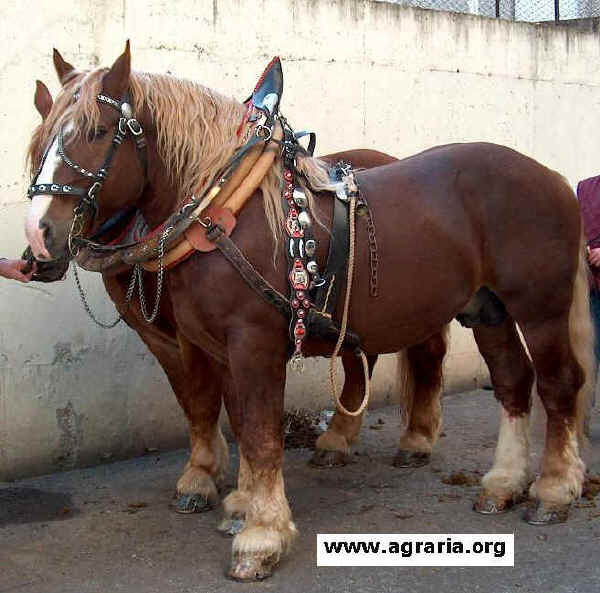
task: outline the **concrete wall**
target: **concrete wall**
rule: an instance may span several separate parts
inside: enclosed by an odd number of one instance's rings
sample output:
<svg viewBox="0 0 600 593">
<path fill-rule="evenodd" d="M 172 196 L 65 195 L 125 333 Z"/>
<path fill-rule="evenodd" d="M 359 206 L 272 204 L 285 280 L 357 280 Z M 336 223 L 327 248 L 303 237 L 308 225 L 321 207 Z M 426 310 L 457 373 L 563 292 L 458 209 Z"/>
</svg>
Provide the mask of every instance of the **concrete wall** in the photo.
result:
<svg viewBox="0 0 600 593">
<path fill-rule="evenodd" d="M 0 27 L 3 49 L 0 58 L 0 252 L 17 255 L 25 244 L 21 223 L 26 211 L 23 153 L 38 118 L 32 104 L 35 78 L 43 79 L 56 92 L 57 84 L 51 63 L 52 45 L 77 66 L 108 64 L 122 51 L 125 38 L 131 38 L 134 66 L 138 70 L 170 71 L 244 99 L 271 56 L 281 55 L 286 78 L 283 111 L 297 128 L 309 127 L 318 131 L 320 153 L 353 147 L 374 147 L 402 157 L 439 143 L 484 139 L 512 146 L 563 172 L 572 182 L 596 172 L 600 136 L 595 132 L 600 96 L 598 91 L 600 42 L 597 34 L 408 8 L 363 0 L 190 0 L 180 1 L 88 0 L 54 2 L 6 0 Z M 42 472 L 138 453 L 146 447 L 171 447 L 185 442 L 184 421 L 158 365 L 133 333 L 123 326 L 109 332 L 96 328 L 84 315 L 71 278 L 55 285 L 20 285 L 0 279 L 0 479 Z M 455 328 L 447 369 L 447 389 L 471 388 L 485 380 L 484 368 L 469 333 Z M 310 361 L 302 378 L 291 374 L 287 400 L 290 406 L 328 406 L 325 365 Z M 376 372 L 375 398 L 378 403 L 389 402 L 393 391 L 394 361 L 388 358 Z M 113 312 L 96 276 L 84 274 L 94 308 L 106 319 Z"/>
</svg>

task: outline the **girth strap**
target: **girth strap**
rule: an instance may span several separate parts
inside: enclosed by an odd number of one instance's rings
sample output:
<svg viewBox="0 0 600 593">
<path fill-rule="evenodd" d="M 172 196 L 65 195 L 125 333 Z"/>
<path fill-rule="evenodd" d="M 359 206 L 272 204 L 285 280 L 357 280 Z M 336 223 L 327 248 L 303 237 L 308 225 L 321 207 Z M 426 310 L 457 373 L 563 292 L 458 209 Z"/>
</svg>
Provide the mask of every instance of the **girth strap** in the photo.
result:
<svg viewBox="0 0 600 593">
<path fill-rule="evenodd" d="M 324 277 L 325 283 L 319 287 L 315 300 L 315 308 L 320 312 L 331 316 L 335 310 L 340 289 L 345 283 L 348 258 L 349 218 L 348 204 L 336 197 L 334 197 L 334 209 L 328 256 Z"/>
</svg>

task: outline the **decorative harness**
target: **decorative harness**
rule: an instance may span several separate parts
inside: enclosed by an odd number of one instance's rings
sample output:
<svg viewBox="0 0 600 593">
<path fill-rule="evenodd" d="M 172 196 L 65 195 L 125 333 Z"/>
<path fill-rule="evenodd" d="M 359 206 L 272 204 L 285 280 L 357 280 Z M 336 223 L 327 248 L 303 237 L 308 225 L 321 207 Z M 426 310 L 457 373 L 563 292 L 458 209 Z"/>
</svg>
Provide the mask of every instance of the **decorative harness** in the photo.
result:
<svg viewBox="0 0 600 593">
<path fill-rule="evenodd" d="M 313 132 L 295 133 L 278 109 L 283 87 L 283 76 L 279 58 L 274 58 L 261 77 L 251 97 L 246 101 L 247 110 L 238 130 L 238 137 L 243 136 L 243 144 L 200 197 L 193 196 L 175 213 L 143 239 L 117 244 L 99 244 L 98 239 L 114 228 L 129 213 L 121 213 L 105 222 L 90 240 L 81 236 L 99 213 L 97 201 L 117 149 L 129 134 L 133 137 L 146 179 L 147 175 L 147 149 L 142 127 L 133 115 L 129 95 L 118 101 L 103 94 L 97 95 L 97 101 L 113 108 L 120 113 L 111 144 L 103 164 L 96 173 L 87 170 L 68 157 L 65 151 L 63 127 L 58 130 L 58 153 L 65 164 L 93 183 L 89 188 L 60 184 L 36 184 L 50 149 L 45 153 L 27 195 L 30 199 L 39 194 L 79 196 L 68 238 L 69 250 L 83 268 L 93 271 L 104 271 L 124 265 L 134 267 L 124 301 L 129 309 L 137 282 L 142 315 L 149 324 L 156 320 L 162 291 L 166 253 L 170 254 L 168 265 L 175 265 L 196 251 L 219 249 L 251 287 L 265 300 L 290 319 L 290 336 L 293 344 L 292 361 L 300 364 L 303 344 L 308 334 L 337 342 L 332 362 L 344 344 L 362 355 L 367 390 L 362 406 L 353 413 L 345 409 L 337 396 L 332 365 L 330 375 L 337 405 L 346 414 L 359 415 L 366 405 L 369 395 L 368 367 L 357 336 L 346 329 L 354 256 L 354 213 L 359 193 L 351 166 L 340 162 L 330 170 L 330 179 L 337 189 L 326 273 L 321 277 L 315 258 L 317 243 L 312 233 L 312 220 L 296 163 L 298 152 L 313 154 L 316 138 Z M 283 165 L 282 199 L 286 218 L 286 251 L 289 263 L 290 299 L 281 294 L 256 271 L 229 237 L 235 225 L 235 214 L 255 191 L 276 156 L 271 142 L 280 147 Z M 142 268 L 157 271 L 157 293 L 152 313 L 148 313 L 144 293 Z M 346 301 L 341 330 L 333 319 L 339 288 L 344 282 L 349 249 L 351 266 L 347 276 Z M 113 327 L 123 318 L 124 312 L 109 324 L 98 320 L 90 309 L 74 265 L 74 274 L 84 307 L 94 321 L 104 327 Z M 213 339 L 210 352 L 224 363 L 227 354 Z M 308 149 L 303 149 L 297 140 L 307 134 L 310 138 Z"/>
<path fill-rule="evenodd" d="M 102 165 L 96 173 L 87 170 L 67 156 L 64 147 L 64 126 L 59 129 L 57 135 L 57 147 L 58 153 L 64 163 L 83 177 L 94 182 L 89 188 L 63 184 L 36 184 L 37 180 L 47 158 L 50 147 L 46 150 L 34 179 L 28 190 L 28 196 L 31 200 L 35 195 L 73 195 L 80 196 L 80 200 L 74 211 L 74 227 L 82 223 L 86 212 L 92 214 L 92 219 L 96 217 L 98 211 L 97 198 L 108 175 L 113 160 L 118 148 L 126 137 L 131 134 L 135 141 L 138 155 L 142 163 L 145 178 L 147 174 L 147 149 L 142 127 L 133 115 L 130 98 L 127 96 L 119 102 L 103 94 L 98 94 L 97 102 L 110 106 L 121 115 L 116 125 L 112 141 Z M 69 236 L 70 241 L 79 234 L 71 232 Z M 69 245 L 72 253 L 76 256 L 71 241 Z M 104 224 L 104 232 L 108 229 L 108 225 Z M 112 220 L 108 221 L 111 225 L 116 221 Z M 78 98 L 77 93 L 74 98 Z"/>
</svg>

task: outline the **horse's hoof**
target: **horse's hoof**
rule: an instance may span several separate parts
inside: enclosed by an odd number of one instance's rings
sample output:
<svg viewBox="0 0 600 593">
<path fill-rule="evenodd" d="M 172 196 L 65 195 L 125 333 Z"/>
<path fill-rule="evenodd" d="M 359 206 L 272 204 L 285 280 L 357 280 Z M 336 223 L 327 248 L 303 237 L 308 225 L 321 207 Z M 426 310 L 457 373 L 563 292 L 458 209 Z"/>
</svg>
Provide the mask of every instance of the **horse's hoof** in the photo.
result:
<svg viewBox="0 0 600 593">
<path fill-rule="evenodd" d="M 176 501 L 175 499 L 174 507 L 177 513 L 188 514 L 204 512 L 212 509 L 215 503 L 203 494 L 196 493 L 194 494 L 176 494 Z"/>
<path fill-rule="evenodd" d="M 399 468 L 417 468 L 428 464 L 430 460 L 430 454 L 422 452 L 403 450 L 402 449 L 397 452 L 392 465 Z"/>
<path fill-rule="evenodd" d="M 532 525 L 550 525 L 564 522 L 568 519 L 569 509 L 570 505 L 546 505 L 542 502 L 538 502 L 526 510 L 524 517 L 525 521 Z"/>
<path fill-rule="evenodd" d="M 512 499 L 506 500 L 500 500 L 483 492 L 473 506 L 473 510 L 480 514 L 489 515 L 506 513 L 513 504 Z"/>
<path fill-rule="evenodd" d="M 316 449 L 312 457 L 309 462 L 309 465 L 320 468 L 324 468 L 339 467 L 347 465 L 350 461 L 350 456 L 345 452 L 320 449 Z"/>
<path fill-rule="evenodd" d="M 277 555 L 273 555 L 266 557 L 259 554 L 240 554 L 233 557 L 232 564 L 227 576 L 235 581 L 246 582 L 261 581 L 271 576 L 278 561 Z"/>
<path fill-rule="evenodd" d="M 241 532 L 245 525 L 244 519 L 228 518 L 224 518 L 218 526 L 216 530 L 224 535 L 229 536 L 234 536 Z"/>
<path fill-rule="evenodd" d="M 514 506 L 523 502 L 527 499 L 527 492 L 522 492 L 506 499 L 502 499 L 487 492 L 483 491 L 473 506 L 473 510 L 481 514 L 487 515 L 504 513 L 514 507 Z"/>
</svg>

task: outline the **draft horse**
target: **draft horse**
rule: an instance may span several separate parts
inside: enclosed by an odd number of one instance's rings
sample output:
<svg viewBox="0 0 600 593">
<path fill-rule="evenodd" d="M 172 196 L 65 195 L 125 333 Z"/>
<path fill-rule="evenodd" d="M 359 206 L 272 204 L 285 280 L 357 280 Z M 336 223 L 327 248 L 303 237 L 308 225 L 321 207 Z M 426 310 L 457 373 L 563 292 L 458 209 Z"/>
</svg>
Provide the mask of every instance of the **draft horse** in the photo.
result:
<svg viewBox="0 0 600 593">
<path fill-rule="evenodd" d="M 593 361 L 585 259 L 578 208 L 571 189 L 560 175 L 506 147 L 483 143 L 445 145 L 396 162 L 358 172 L 355 177 L 376 225 L 378 252 L 378 297 L 369 291 L 370 258 L 367 222 L 359 217 L 356 226 L 356 253 L 348 325 L 359 338 L 371 370 L 378 354 L 405 351 L 416 376 L 401 457 L 430 452 L 439 426 L 439 370 L 445 349 L 444 328 L 458 315 L 471 324 L 503 409 L 495 463 L 482 480 L 483 490 L 476 507 L 483 512 L 499 512 L 521 497 L 530 480 L 527 430 L 534 376 L 547 414 L 547 436 L 540 474 L 529 490 L 538 503 L 527 518 L 533 524 L 565 519 L 570 503 L 581 494 L 585 468 L 580 456 L 583 418 L 592 387 Z M 196 253 L 172 268 L 164 278 L 164 304 L 154 324 L 141 329 L 140 307 L 125 304 L 126 271 L 102 274 L 111 298 L 161 362 L 191 422 L 192 452 L 181 491 L 210 493 L 227 457 L 217 424 L 222 395 L 240 450 L 239 487 L 223 501 L 226 518 L 244 517 L 244 524 L 234 538 L 230 576 L 248 581 L 268 577 L 296 535 L 281 470 L 283 454 L 282 421 L 286 364 L 290 355 L 288 318 L 260 297 L 219 251 Z M 31 141 L 30 160 L 39 165 L 26 230 L 34 256 L 41 262 L 72 256 L 73 227 L 86 196 L 96 198 L 88 226 L 78 230 L 91 238 L 119 213 L 135 207 L 152 228 L 160 226 L 191 193 L 201 194 L 239 146 L 238 129 L 247 107 L 201 86 L 171 77 L 131 72 L 129 45 L 111 67 L 80 73 L 55 53 L 55 63 L 64 88 L 53 105 L 41 105 L 46 117 Z M 281 204 L 281 156 L 279 152 L 254 195 L 239 213 L 231 239 L 273 289 L 285 294 L 287 277 L 281 237 L 284 220 Z M 327 166 L 303 153 L 296 164 L 315 218 L 316 262 L 324 267 L 334 202 L 327 190 Z M 343 452 L 361 420 L 345 423 L 338 413 L 320 448 Z M 133 119 L 146 136 L 142 159 L 139 142 L 123 141 L 113 151 L 110 133 Z M 332 342 L 309 335 L 304 346 L 306 356 L 331 356 Z M 97 196 L 84 173 L 101 169 L 112 155 Z M 353 385 L 345 394 L 347 406 L 357 406 L 361 396 Z M 79 193 L 40 190 L 38 186 L 80 188 Z M 530 353 L 529 359 L 516 329 L 518 324 Z M 148 274 L 146 288 L 152 290 L 157 281 Z"/>
</svg>

